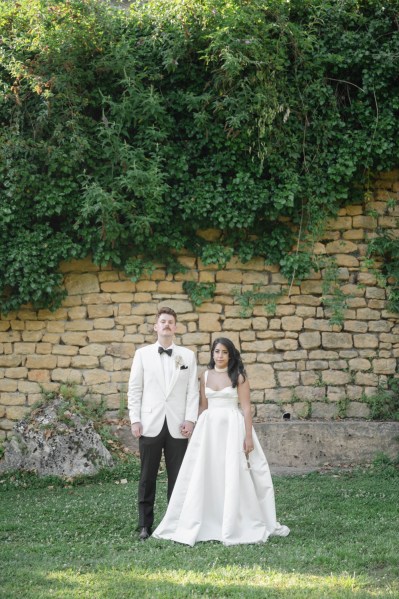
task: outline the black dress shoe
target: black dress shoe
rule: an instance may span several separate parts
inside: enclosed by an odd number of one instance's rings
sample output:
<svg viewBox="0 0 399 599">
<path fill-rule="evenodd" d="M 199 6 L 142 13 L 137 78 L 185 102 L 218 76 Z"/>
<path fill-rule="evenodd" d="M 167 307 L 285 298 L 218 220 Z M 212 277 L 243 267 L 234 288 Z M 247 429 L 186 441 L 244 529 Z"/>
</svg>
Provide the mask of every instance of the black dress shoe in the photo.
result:
<svg viewBox="0 0 399 599">
<path fill-rule="evenodd" d="M 139 538 L 139 539 L 143 541 L 148 539 L 151 536 L 152 532 L 151 528 L 147 527 L 142 527 L 140 531 Z"/>
</svg>

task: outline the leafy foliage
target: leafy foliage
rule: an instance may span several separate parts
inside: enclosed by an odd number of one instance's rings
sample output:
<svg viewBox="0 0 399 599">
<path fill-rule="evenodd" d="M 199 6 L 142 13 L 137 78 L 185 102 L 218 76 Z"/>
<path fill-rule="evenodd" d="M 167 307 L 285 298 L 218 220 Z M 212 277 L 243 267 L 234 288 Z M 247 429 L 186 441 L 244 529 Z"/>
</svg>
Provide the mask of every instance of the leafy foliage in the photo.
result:
<svg viewBox="0 0 399 599">
<path fill-rule="evenodd" d="M 398 165 L 399 139 L 396 133 L 399 102 L 397 71 L 399 0 L 340 0 L 281 1 L 245 0 L 149 0 L 122 11 L 106 1 L 88 0 L 0 0 L 0 296 L 3 313 L 25 303 L 56 308 L 64 296 L 57 268 L 60 261 L 90 255 L 97 264 L 111 263 L 136 279 L 162 260 L 172 272 L 180 269 L 176 255 L 184 246 L 207 263 L 223 265 L 234 255 L 243 261 L 262 255 L 268 263 L 279 264 L 285 276 L 303 277 L 312 268 L 312 255 L 306 250 L 290 254 L 295 233 L 289 223 L 313 236 L 327 215 L 335 215 L 340 205 L 360 194 L 371 173 Z M 196 231 L 215 227 L 222 232 L 218 243 L 204 241 Z"/>
</svg>

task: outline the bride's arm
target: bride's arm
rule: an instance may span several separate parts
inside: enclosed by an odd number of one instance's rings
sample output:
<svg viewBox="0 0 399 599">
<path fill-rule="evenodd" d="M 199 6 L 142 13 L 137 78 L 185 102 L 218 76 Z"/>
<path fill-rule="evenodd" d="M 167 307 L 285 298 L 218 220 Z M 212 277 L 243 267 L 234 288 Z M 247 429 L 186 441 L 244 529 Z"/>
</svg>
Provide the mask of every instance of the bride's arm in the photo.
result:
<svg viewBox="0 0 399 599">
<path fill-rule="evenodd" d="M 201 376 L 200 381 L 200 400 L 199 411 L 199 415 L 205 410 L 208 408 L 208 401 L 205 394 L 205 379 L 204 372 Z"/>
<path fill-rule="evenodd" d="M 250 391 L 249 382 L 247 378 L 244 381 L 242 375 L 239 376 L 237 390 L 238 388 L 238 395 L 240 403 L 244 418 L 245 426 L 245 431 L 246 433 L 244 443 L 244 450 L 246 454 L 250 453 L 254 449 L 252 433 L 252 418 L 250 398 Z"/>
</svg>

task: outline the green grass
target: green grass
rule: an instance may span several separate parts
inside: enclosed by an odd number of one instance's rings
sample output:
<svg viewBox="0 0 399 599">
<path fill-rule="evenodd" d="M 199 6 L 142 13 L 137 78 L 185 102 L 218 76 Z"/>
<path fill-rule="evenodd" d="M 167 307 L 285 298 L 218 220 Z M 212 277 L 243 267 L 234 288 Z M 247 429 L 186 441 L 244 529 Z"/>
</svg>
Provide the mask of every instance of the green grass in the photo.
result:
<svg viewBox="0 0 399 599">
<path fill-rule="evenodd" d="M 216 542 L 200 543 L 193 548 L 153 539 L 143 543 L 137 540 L 136 515 L 137 471 L 132 471 L 124 485 L 108 479 L 94 483 L 72 484 L 1 476 L 0 492 L 0 597 L 6 599 L 88 598 L 95 599 L 215 597 L 301 599 L 388 598 L 399 597 L 399 528 L 398 515 L 399 477 L 391 468 L 289 477 L 274 477 L 278 518 L 292 529 L 288 538 L 273 538 L 263 545 L 226 547 Z M 165 509 L 165 481 L 160 478 L 156 511 L 158 520 Z"/>
</svg>

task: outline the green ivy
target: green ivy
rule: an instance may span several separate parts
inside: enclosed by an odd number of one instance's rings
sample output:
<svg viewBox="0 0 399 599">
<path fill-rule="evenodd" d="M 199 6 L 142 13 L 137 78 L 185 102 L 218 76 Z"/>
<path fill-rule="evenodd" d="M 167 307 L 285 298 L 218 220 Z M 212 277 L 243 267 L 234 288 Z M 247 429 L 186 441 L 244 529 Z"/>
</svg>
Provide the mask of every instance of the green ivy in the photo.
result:
<svg viewBox="0 0 399 599">
<path fill-rule="evenodd" d="M 27 303 L 56 308 L 64 297 L 59 262 L 90 255 L 96 264 L 112 264 L 136 280 L 163 262 L 170 272 L 179 272 L 178 254 L 184 247 L 205 263 L 224 267 L 233 256 L 244 262 L 260 255 L 269 264 L 277 264 L 288 279 L 302 280 L 314 266 L 312 251 L 302 243 L 296 252 L 291 252 L 297 230 L 314 240 L 327 217 L 336 215 L 340 206 L 361 197 L 373 174 L 399 165 L 397 57 L 399 53 L 398 0 L 308 0 L 269 0 L 185 0 L 155 0 L 133 3 L 123 10 L 106 0 L 0 0 L 0 300 L 3 313 Z M 218 242 L 206 242 L 197 232 L 210 228 L 221 231 Z M 397 290 L 392 289 L 392 301 L 397 302 Z"/>
<path fill-rule="evenodd" d="M 189 297 L 194 306 L 200 306 L 204 301 L 208 301 L 213 299 L 215 293 L 216 287 L 216 283 L 199 283 L 191 281 L 183 281 L 183 288 L 185 292 Z"/>
</svg>

